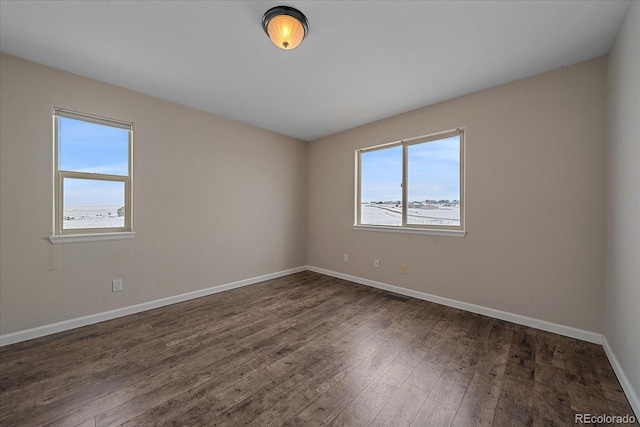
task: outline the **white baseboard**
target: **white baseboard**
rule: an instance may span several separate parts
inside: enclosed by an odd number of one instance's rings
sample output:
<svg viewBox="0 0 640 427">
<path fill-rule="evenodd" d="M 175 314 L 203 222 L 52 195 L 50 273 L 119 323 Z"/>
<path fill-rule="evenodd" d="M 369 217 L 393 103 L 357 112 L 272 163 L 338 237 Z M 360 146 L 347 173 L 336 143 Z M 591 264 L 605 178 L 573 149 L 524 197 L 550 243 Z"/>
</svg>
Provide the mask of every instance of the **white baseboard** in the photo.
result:
<svg viewBox="0 0 640 427">
<path fill-rule="evenodd" d="M 636 420 L 640 419 L 640 399 L 636 391 L 626 375 L 608 342 L 605 336 L 603 336 L 603 347 L 606 354 L 629 402 L 635 414 Z M 616 415 L 625 415 L 623 414 L 613 414 Z"/>
<path fill-rule="evenodd" d="M 417 291 L 312 266 L 303 266 L 295 268 L 187 293 L 122 308 L 63 321 L 9 334 L 0 335 L 0 346 L 3 346 L 92 324 L 125 316 L 200 297 L 209 295 L 308 270 L 380 289 L 452 307 L 527 326 L 602 345 L 602 335 L 592 332 L 511 313 Z"/>
<path fill-rule="evenodd" d="M 307 266 L 308 270 L 384 290 L 404 295 L 475 313 L 550 332 L 570 337 L 597 344 L 602 344 L 602 335 L 597 333 L 516 314 L 460 301 L 400 287 L 379 282 L 312 266 Z"/>
<path fill-rule="evenodd" d="M 181 302 L 265 281 L 304 271 L 308 269 L 306 266 L 291 269 L 242 280 L 165 298 L 95 314 L 67 320 L 22 331 L 0 335 L 0 347 L 7 345 L 64 331 L 101 322 Z"/>
</svg>

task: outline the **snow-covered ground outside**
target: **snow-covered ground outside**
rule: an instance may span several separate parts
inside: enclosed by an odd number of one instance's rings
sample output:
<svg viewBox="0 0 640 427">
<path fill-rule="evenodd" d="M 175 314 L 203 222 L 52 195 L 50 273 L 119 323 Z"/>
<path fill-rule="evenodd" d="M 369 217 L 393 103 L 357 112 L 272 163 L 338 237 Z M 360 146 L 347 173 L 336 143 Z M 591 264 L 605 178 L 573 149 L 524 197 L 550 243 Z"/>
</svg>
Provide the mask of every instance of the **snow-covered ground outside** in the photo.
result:
<svg viewBox="0 0 640 427">
<path fill-rule="evenodd" d="M 118 216 L 119 206 L 71 206 L 64 209 L 64 229 L 103 228 L 119 228 L 124 227 L 124 216 Z M 460 211 L 459 206 L 436 206 L 430 205 L 429 208 L 408 208 L 408 223 L 418 225 L 450 225 L 455 226 L 460 224 Z M 361 224 L 398 226 L 402 226 L 401 207 L 395 204 L 363 204 L 361 208 L 362 218 Z"/>
<path fill-rule="evenodd" d="M 460 212 L 459 205 L 445 206 L 429 205 L 429 208 L 409 208 L 407 212 L 407 220 L 408 224 L 421 225 L 439 225 L 460 226 Z M 372 225 L 377 225 L 402 226 L 402 211 L 401 206 L 394 204 L 363 204 L 361 207 L 361 224 Z"/>
<path fill-rule="evenodd" d="M 120 228 L 124 227 L 124 216 L 118 216 L 118 210 L 121 206 L 71 206 L 64 209 L 64 229 L 102 228 Z"/>
</svg>

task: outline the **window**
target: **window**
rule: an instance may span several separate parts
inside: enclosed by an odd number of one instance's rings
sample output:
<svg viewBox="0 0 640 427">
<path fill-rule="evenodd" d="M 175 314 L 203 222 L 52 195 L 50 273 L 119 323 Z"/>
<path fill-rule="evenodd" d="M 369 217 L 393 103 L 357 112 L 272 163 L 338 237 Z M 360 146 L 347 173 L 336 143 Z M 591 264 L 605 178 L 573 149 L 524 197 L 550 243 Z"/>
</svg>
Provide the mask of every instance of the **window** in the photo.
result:
<svg viewBox="0 0 640 427">
<path fill-rule="evenodd" d="M 132 124 L 54 108 L 55 172 L 55 236 L 87 234 L 112 234 L 132 231 Z"/>
<path fill-rule="evenodd" d="M 464 235 L 464 129 L 457 129 L 451 131 L 363 149 L 356 151 L 357 164 L 356 229 L 378 229 L 388 231 L 400 231 L 426 233 L 433 232 L 454 235 Z"/>
</svg>

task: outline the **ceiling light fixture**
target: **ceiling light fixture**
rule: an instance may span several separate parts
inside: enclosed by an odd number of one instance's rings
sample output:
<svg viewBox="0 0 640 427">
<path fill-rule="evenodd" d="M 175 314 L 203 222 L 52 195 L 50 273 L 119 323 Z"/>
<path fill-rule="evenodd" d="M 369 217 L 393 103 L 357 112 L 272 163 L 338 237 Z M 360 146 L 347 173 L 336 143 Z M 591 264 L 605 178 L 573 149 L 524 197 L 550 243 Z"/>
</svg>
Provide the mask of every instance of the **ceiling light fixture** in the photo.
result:
<svg viewBox="0 0 640 427">
<path fill-rule="evenodd" d="M 304 14 L 296 9 L 285 6 L 278 6 L 268 10 L 263 16 L 262 25 L 264 30 L 275 45 L 284 50 L 291 50 L 297 47 L 308 34 L 308 21 Z"/>
</svg>

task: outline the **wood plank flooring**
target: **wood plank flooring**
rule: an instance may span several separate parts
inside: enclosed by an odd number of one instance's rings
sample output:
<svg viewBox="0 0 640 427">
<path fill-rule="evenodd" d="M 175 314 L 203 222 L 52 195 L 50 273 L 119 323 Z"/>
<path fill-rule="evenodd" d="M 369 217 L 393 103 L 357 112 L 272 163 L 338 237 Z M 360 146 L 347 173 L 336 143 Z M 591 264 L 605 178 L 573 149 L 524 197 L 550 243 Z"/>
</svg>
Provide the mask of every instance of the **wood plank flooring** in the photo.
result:
<svg viewBox="0 0 640 427">
<path fill-rule="evenodd" d="M 439 305 L 394 294 L 310 272 L 303 272 L 274 280 L 0 348 L 0 426 L 281 426 L 574 426 L 574 413 L 619 415 L 634 414 L 600 346 Z"/>
</svg>

